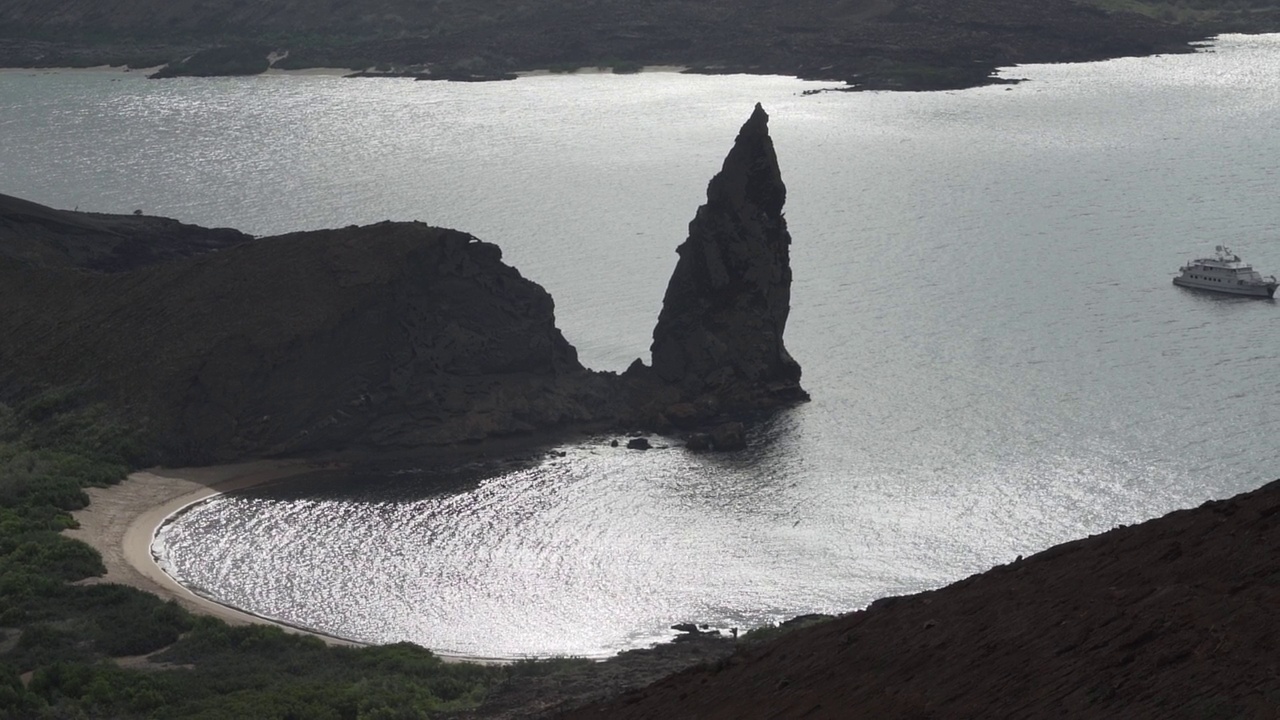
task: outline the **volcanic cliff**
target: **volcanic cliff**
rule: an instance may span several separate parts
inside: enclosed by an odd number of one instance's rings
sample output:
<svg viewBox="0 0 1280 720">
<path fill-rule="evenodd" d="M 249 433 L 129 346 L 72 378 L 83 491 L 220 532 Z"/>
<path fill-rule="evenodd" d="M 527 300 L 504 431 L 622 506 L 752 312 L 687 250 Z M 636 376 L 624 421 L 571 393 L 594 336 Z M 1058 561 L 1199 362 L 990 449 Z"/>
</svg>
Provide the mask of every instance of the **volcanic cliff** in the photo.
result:
<svg viewBox="0 0 1280 720">
<path fill-rule="evenodd" d="M 387 447 L 443 445 L 529 431 L 567 421 L 592 421 L 611 410 L 603 378 L 587 372 L 554 324 L 553 302 L 547 293 L 501 261 L 500 249 L 465 234 L 414 223 L 388 223 L 361 228 L 301 233 L 254 241 L 198 257 L 110 275 L 54 268 L 9 268 L 0 275 L 0 332 L 8 339 L 0 347 L 0 379 L 8 388 L 19 384 L 82 385 L 146 419 L 166 458 L 193 463 L 262 454 L 295 454 L 359 444 Z"/>
<path fill-rule="evenodd" d="M 800 370 L 782 346 L 791 280 L 782 207 L 785 194 L 762 108 L 744 126 L 692 225 L 654 334 L 655 370 L 638 366 L 625 377 L 587 370 L 555 325 L 553 300 L 543 289 L 502 262 L 499 248 L 458 231 L 400 222 L 255 239 L 230 230 L 207 230 L 159 218 L 98 215 L 54 210 L 13 198 L 0 199 L 0 397 L 19 396 L 44 387 L 74 387 L 132 412 L 168 463 L 208 462 L 260 455 L 299 454 L 356 446 L 384 449 L 442 447 L 578 427 L 670 428 L 665 413 L 681 417 L 684 427 L 721 421 L 805 397 L 798 384 Z"/>
</svg>

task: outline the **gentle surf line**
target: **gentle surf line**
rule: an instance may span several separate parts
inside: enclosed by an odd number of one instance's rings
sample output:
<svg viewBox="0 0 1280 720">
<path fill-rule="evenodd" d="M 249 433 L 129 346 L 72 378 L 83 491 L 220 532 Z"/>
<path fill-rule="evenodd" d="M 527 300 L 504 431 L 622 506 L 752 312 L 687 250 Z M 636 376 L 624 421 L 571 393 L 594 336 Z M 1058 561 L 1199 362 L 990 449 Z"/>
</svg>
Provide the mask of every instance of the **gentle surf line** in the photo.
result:
<svg viewBox="0 0 1280 720">
<path fill-rule="evenodd" d="M 84 582 L 124 584 L 175 601 L 191 612 L 215 617 L 234 625 L 255 623 L 274 625 L 290 632 L 314 636 L 332 645 L 367 647 L 370 643 L 325 633 L 231 606 L 195 592 L 179 582 L 162 568 L 152 550 L 156 535 L 164 525 L 194 506 L 222 494 L 246 489 L 339 467 L 332 463 L 298 460 L 262 460 L 227 465 L 172 469 L 155 468 L 132 473 L 120 484 L 106 488 L 89 488 L 90 506 L 72 514 L 80 526 L 64 533 L 93 547 L 102 555 L 107 574 Z M 500 664 L 511 660 L 432 651 L 446 661 Z"/>
</svg>

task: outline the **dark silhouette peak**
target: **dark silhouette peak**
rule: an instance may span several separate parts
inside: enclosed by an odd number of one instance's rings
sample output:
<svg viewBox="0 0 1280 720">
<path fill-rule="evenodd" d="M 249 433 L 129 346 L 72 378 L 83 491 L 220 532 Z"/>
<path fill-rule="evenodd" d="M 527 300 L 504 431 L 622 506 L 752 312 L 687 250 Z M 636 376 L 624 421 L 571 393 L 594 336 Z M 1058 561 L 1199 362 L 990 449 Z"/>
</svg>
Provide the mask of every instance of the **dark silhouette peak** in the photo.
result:
<svg viewBox="0 0 1280 720">
<path fill-rule="evenodd" d="M 708 188 L 708 203 L 749 203 L 773 218 L 780 217 L 786 194 L 773 145 L 768 130 L 769 115 L 758 102 L 751 116 L 740 130 L 733 147 L 726 158 L 720 172 L 711 181 Z"/>
<path fill-rule="evenodd" d="M 709 183 L 707 200 L 690 224 L 688 239 L 677 249 L 680 259 L 669 283 L 651 348 L 653 369 L 662 380 L 679 386 L 686 400 L 709 394 L 726 407 L 757 407 L 781 400 L 805 397 L 799 387 L 800 369 L 782 344 L 789 309 L 791 274 L 789 262 L 790 238 L 782 212 L 786 194 L 768 128 L 768 115 L 759 104 L 741 129 L 719 173 Z"/>
</svg>

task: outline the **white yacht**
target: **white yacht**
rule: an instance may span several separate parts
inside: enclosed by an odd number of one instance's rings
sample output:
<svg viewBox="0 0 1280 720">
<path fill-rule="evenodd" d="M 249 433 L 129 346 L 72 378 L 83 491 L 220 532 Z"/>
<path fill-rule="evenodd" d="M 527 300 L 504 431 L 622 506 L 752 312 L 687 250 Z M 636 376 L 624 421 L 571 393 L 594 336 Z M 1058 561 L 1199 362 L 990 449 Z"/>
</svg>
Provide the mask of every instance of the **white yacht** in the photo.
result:
<svg viewBox="0 0 1280 720">
<path fill-rule="evenodd" d="M 1234 294 L 1264 297 L 1273 297 L 1279 284 L 1274 276 L 1263 276 L 1224 246 L 1220 245 L 1215 247 L 1216 253 L 1215 257 L 1192 260 L 1180 268 L 1180 275 L 1173 278 L 1173 284 L 1181 286 Z"/>
</svg>

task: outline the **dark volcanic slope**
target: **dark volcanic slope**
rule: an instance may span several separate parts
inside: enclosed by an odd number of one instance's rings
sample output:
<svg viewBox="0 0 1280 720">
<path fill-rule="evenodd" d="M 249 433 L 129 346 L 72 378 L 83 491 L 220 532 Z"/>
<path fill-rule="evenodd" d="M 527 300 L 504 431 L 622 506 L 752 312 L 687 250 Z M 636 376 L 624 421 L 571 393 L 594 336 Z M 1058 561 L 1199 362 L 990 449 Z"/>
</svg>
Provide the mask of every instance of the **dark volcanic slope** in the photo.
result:
<svg viewBox="0 0 1280 720">
<path fill-rule="evenodd" d="M 716 666 L 682 673 L 608 704 L 568 713 L 565 719 L 744 718 L 1275 718 L 1280 700 L 1280 480 L 1251 493 L 1061 545 L 933 592 L 878 601 L 869 608 L 744 651 Z"/>
<path fill-rule="evenodd" d="M 251 240 L 251 236 L 232 229 L 207 229 L 160 217 L 98 214 L 62 211 L 6 195 L 0 195 L 0 256 L 26 264 L 48 267 L 76 267 L 108 272 L 117 272 L 230 247 Z"/>
</svg>

